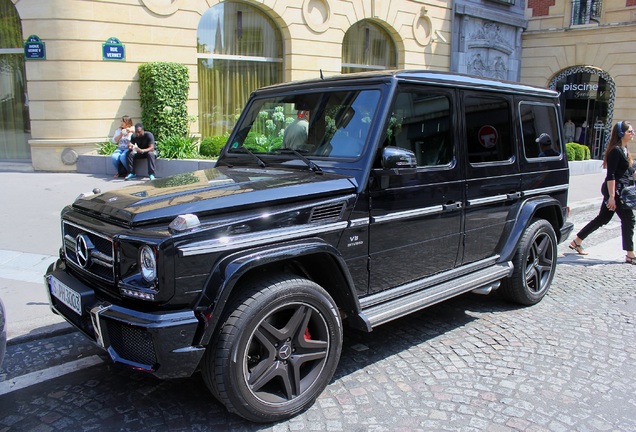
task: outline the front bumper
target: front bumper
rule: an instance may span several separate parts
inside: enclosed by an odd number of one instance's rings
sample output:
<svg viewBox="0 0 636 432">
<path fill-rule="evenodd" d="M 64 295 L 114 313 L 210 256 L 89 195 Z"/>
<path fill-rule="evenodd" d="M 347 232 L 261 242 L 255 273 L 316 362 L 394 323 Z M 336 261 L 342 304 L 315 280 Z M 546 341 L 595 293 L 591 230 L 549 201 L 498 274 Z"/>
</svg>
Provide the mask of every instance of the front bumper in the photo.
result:
<svg viewBox="0 0 636 432">
<path fill-rule="evenodd" d="M 149 372 L 160 378 L 176 378 L 190 376 L 196 371 L 205 349 L 200 346 L 193 346 L 193 342 L 199 323 L 192 310 L 186 310 L 146 313 L 116 305 L 99 298 L 99 294 L 94 290 L 66 272 L 64 263 L 60 259 L 49 267 L 45 276 L 45 282 L 51 308 L 107 352 L 113 361 L 135 369 Z M 52 294 L 52 277 L 79 295 L 81 315 Z"/>
</svg>

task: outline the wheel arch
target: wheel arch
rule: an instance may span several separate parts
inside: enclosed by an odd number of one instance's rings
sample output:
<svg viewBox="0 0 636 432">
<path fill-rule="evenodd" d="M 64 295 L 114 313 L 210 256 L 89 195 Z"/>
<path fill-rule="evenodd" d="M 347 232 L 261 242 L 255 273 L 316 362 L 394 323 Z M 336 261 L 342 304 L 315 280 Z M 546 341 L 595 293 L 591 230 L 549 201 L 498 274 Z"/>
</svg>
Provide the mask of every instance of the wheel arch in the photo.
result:
<svg viewBox="0 0 636 432">
<path fill-rule="evenodd" d="M 561 210 L 561 205 L 559 201 L 549 196 L 537 197 L 526 200 L 521 206 L 517 214 L 509 235 L 506 242 L 501 250 L 500 261 L 503 262 L 511 260 L 514 255 L 523 234 L 527 227 L 536 219 L 543 219 L 549 222 L 552 226 L 557 238 L 557 244 L 563 240 L 560 237 L 561 232 L 560 228 L 564 225 L 564 219 Z"/>
<path fill-rule="evenodd" d="M 325 289 L 344 313 L 354 327 L 365 329 L 369 327 L 360 316 L 360 307 L 353 282 L 343 258 L 336 248 L 322 240 L 315 238 L 241 251 L 227 256 L 218 262 L 213 268 L 197 308 L 199 314 L 206 322 L 205 328 L 200 337 L 201 346 L 208 344 L 229 301 L 240 289 L 242 282 L 267 274 L 278 273 L 293 273 L 313 281 Z"/>
</svg>

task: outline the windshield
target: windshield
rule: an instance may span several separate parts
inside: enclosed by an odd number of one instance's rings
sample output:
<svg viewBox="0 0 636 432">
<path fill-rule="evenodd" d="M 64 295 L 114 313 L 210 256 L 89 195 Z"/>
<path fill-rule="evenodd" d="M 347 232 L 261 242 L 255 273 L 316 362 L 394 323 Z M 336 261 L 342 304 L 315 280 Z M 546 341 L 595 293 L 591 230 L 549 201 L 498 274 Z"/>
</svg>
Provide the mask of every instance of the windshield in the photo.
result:
<svg viewBox="0 0 636 432">
<path fill-rule="evenodd" d="M 238 132 L 227 152 L 234 153 L 249 151 L 255 155 L 286 153 L 284 149 L 291 149 L 305 156 L 344 158 L 356 158 L 361 155 L 380 99 L 380 90 L 352 90 L 348 91 L 317 92 L 259 99 L 255 100 L 237 128 Z"/>
</svg>

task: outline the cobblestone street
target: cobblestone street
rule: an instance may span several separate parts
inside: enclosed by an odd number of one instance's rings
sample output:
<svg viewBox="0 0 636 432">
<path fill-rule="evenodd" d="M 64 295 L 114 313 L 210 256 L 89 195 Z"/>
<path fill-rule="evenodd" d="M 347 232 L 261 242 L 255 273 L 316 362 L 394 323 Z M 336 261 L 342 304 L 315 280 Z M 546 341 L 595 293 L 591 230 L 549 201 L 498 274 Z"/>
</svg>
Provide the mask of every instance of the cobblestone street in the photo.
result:
<svg viewBox="0 0 636 432">
<path fill-rule="evenodd" d="M 106 363 L 0 397 L 0 430 L 32 431 L 77 430 L 256 430 L 287 431 L 312 430 L 339 431 L 433 431 L 450 430 L 473 431 L 636 431 L 636 402 L 633 390 L 636 386 L 636 304 L 632 279 L 625 276 L 633 269 L 614 262 L 585 268 L 575 264 L 560 265 L 549 295 L 535 307 L 520 308 L 509 305 L 492 296 L 467 295 L 383 326 L 369 335 L 348 331 L 340 364 L 335 377 L 311 409 L 290 421 L 266 426 L 253 425 L 227 413 L 206 390 L 198 375 L 186 380 L 163 381 L 118 368 Z M 21 374 L 21 358 L 28 367 L 42 357 L 59 355 L 73 358 L 96 353 L 90 344 L 74 333 L 52 339 L 11 346 L 2 379 Z"/>
</svg>

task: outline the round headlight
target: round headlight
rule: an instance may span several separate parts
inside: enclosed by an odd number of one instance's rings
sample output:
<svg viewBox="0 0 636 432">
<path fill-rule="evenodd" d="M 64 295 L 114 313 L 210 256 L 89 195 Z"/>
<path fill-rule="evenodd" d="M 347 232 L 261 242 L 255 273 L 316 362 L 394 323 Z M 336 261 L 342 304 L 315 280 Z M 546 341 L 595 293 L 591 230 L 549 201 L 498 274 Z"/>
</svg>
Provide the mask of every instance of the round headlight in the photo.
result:
<svg viewBox="0 0 636 432">
<path fill-rule="evenodd" d="M 139 256 L 139 265 L 141 273 L 144 279 L 149 282 L 154 282 L 157 276 L 157 271 L 156 258 L 154 253 L 151 247 L 146 245 L 140 249 Z"/>
</svg>

